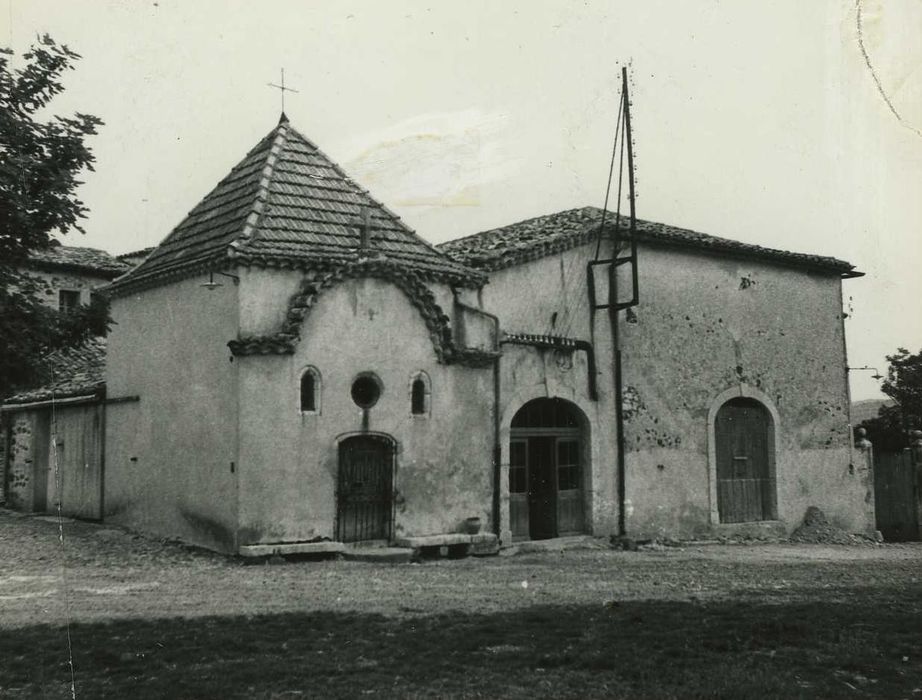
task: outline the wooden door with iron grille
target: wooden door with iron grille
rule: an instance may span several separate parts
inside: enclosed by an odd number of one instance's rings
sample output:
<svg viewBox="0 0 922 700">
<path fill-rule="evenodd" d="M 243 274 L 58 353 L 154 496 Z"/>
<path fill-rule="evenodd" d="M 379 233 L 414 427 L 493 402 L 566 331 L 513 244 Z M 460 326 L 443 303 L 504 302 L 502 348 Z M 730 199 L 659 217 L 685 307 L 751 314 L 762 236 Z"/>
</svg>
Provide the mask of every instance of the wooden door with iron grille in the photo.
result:
<svg viewBox="0 0 922 700">
<path fill-rule="evenodd" d="M 741 398 L 728 401 L 718 411 L 715 425 L 718 510 L 721 523 L 754 522 L 775 519 L 775 481 L 771 463 L 772 455 L 772 430 L 771 417 L 766 408 L 755 400 Z"/>
<path fill-rule="evenodd" d="M 339 466 L 337 492 L 337 540 L 343 542 L 357 542 L 371 540 L 390 540 L 393 511 L 393 471 L 394 451 L 392 441 L 380 436 L 365 435 L 348 438 L 339 444 Z"/>
</svg>

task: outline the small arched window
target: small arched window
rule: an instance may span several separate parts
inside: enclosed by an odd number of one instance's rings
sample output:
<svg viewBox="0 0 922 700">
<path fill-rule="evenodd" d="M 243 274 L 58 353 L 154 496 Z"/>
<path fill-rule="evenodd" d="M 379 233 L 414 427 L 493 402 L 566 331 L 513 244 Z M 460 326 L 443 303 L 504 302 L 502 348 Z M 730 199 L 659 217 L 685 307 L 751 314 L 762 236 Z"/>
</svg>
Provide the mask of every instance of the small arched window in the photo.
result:
<svg viewBox="0 0 922 700">
<path fill-rule="evenodd" d="M 423 372 L 418 372 L 411 378 L 410 393 L 411 414 L 414 416 L 428 416 L 430 411 L 430 385 L 428 376 Z"/>
<path fill-rule="evenodd" d="M 308 367 L 302 372 L 300 383 L 300 411 L 303 413 L 319 413 L 320 407 L 320 401 L 321 385 L 319 372 L 314 367 Z"/>
</svg>

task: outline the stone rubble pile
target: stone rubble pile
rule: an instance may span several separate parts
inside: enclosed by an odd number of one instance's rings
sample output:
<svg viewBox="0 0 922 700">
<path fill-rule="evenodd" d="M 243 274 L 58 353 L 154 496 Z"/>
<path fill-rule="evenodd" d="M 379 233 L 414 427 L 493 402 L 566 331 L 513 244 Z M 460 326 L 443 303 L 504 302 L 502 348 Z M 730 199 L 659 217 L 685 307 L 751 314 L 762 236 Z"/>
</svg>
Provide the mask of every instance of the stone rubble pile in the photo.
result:
<svg viewBox="0 0 922 700">
<path fill-rule="evenodd" d="M 802 524 L 790 536 L 790 541 L 796 543 L 819 544 L 854 545 L 874 545 L 878 542 L 870 537 L 854 533 L 850 533 L 830 524 L 822 510 L 815 506 L 810 506 L 807 510 Z"/>
</svg>

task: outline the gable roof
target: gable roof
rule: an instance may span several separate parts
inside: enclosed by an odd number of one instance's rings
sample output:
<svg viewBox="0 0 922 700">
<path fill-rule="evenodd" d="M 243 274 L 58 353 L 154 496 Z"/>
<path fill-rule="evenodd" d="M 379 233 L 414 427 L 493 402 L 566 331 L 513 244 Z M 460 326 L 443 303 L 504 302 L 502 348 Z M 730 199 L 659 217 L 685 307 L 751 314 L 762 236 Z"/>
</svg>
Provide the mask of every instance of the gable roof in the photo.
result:
<svg viewBox="0 0 922 700">
<path fill-rule="evenodd" d="M 95 337 L 76 347 L 61 349 L 50 354 L 42 363 L 42 382 L 41 386 L 19 392 L 3 400 L 4 405 L 23 404 L 83 396 L 100 396 L 105 390 L 105 378 L 106 340 L 102 337 Z"/>
<path fill-rule="evenodd" d="M 601 223 L 602 209 L 595 207 L 582 207 L 530 219 L 440 244 L 438 248 L 462 264 L 486 271 L 498 270 L 573 248 L 596 238 Z M 695 250 L 717 255 L 763 260 L 779 264 L 848 277 L 862 276 L 850 263 L 835 258 L 792 252 L 745 243 L 659 223 L 636 220 L 636 237 L 639 242 Z M 615 215 L 610 211 L 606 218 L 606 229 L 614 224 Z M 622 215 L 620 226 L 623 231 L 628 232 L 628 219 Z"/>
<path fill-rule="evenodd" d="M 127 264 L 120 261 L 105 251 L 94 248 L 71 246 L 57 245 L 46 249 L 33 251 L 29 255 L 28 264 L 33 267 L 44 269 L 64 269 L 91 274 L 108 279 L 112 279 L 124 273 L 131 267 Z"/>
<path fill-rule="evenodd" d="M 186 276 L 233 262 L 248 265 L 283 267 L 321 267 L 352 262 L 368 257 L 378 257 L 429 277 L 467 286 L 481 286 L 485 276 L 450 258 L 418 236 L 395 215 L 354 182 L 335 163 L 290 125 L 284 113 L 278 125 L 247 154 L 231 171 L 142 262 L 107 288 L 110 294 L 160 284 L 169 279 Z M 371 240 L 369 248 L 361 249 L 359 232 L 363 209 L 370 210 Z"/>
</svg>

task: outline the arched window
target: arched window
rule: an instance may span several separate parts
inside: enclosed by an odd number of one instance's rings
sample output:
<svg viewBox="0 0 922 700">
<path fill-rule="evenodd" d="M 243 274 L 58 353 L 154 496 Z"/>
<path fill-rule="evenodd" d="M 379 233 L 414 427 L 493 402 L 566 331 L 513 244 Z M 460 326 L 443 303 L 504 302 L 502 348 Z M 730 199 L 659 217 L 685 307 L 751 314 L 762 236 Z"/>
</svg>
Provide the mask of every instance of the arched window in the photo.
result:
<svg viewBox="0 0 922 700">
<path fill-rule="evenodd" d="M 303 413 L 319 413 L 320 409 L 321 384 L 319 372 L 314 367 L 308 367 L 302 372 L 300 383 L 300 411 Z"/>
<path fill-rule="evenodd" d="M 431 394 L 429 379 L 425 372 L 420 371 L 411 377 L 410 394 L 411 415 L 416 416 L 428 416 L 430 412 L 430 392 Z"/>
</svg>

